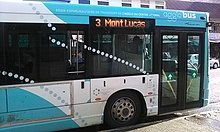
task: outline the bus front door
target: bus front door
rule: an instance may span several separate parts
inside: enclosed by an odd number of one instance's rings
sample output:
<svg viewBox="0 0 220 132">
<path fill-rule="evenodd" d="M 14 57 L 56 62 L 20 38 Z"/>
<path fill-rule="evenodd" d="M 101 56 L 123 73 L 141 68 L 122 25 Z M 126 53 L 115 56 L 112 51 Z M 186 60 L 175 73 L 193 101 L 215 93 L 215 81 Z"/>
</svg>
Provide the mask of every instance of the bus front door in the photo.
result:
<svg viewBox="0 0 220 132">
<path fill-rule="evenodd" d="M 168 31 L 160 33 L 161 60 L 160 63 L 161 84 L 160 82 L 160 96 L 159 100 L 160 108 L 160 113 L 170 112 L 178 110 L 182 110 L 187 108 L 201 106 L 202 104 L 202 92 L 201 88 L 202 82 L 202 76 L 201 72 L 203 68 L 202 62 L 203 64 L 202 58 L 204 58 L 203 53 L 204 55 L 202 48 L 204 44 L 204 39 L 203 33 L 197 32 L 199 33 L 181 32 L 166 32 Z"/>
</svg>

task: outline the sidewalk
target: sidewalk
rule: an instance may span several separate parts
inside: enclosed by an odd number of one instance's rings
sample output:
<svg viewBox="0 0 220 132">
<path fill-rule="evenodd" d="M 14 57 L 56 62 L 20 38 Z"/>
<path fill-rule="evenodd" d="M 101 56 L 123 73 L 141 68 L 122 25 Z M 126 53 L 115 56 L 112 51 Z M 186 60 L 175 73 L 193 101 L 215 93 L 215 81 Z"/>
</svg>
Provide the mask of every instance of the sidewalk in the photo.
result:
<svg viewBox="0 0 220 132">
<path fill-rule="evenodd" d="M 120 128 L 118 128 L 110 130 L 105 130 L 102 132 L 220 132 L 220 102 L 216 102 L 218 103 L 213 103 L 208 105 L 208 106 L 181 113 L 179 117 L 162 121 L 149 123 L 149 122 L 138 124 L 137 125 Z M 183 116 L 183 115 L 187 115 L 188 116 Z"/>
<path fill-rule="evenodd" d="M 216 110 L 214 111 L 204 112 L 197 114 L 189 115 L 191 116 L 180 117 L 172 120 L 166 121 L 152 125 L 144 127 L 129 131 L 130 132 L 220 132 L 220 110 Z"/>
</svg>

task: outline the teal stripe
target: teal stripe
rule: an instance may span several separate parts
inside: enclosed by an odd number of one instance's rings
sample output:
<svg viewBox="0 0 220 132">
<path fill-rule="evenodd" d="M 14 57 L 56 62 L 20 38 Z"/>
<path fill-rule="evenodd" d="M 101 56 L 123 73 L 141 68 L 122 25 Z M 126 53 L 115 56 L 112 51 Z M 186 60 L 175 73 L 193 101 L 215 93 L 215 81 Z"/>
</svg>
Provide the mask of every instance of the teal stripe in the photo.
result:
<svg viewBox="0 0 220 132">
<path fill-rule="evenodd" d="M 143 18 L 156 19 L 156 24 L 158 23 L 159 24 L 155 26 L 165 26 L 169 25 L 174 26 L 201 27 L 205 28 L 206 26 L 207 17 L 205 13 L 197 12 L 193 12 L 169 10 L 146 9 L 140 8 L 117 7 L 109 6 L 98 6 L 92 5 L 74 4 L 54 3 L 44 2 L 43 4 L 55 15 L 65 22 L 70 24 L 74 23 L 83 24 L 89 24 L 89 16 L 93 16 L 112 17 L 135 18 Z M 79 17 L 79 20 L 74 18 L 73 16 Z M 205 18 L 203 19 L 200 18 Z"/>
<path fill-rule="evenodd" d="M 203 106 L 207 106 L 209 103 L 209 93 L 210 89 L 209 82 L 209 69 L 210 71 L 209 64 L 209 55 L 208 51 L 209 45 L 208 33 L 208 29 L 206 29 L 205 40 L 205 44 L 204 51 L 205 49 L 204 62 L 204 85 L 203 83 L 204 87 L 204 94 L 203 98 L 204 102 L 203 101 Z"/>
<path fill-rule="evenodd" d="M 156 20 L 156 25 L 159 26 L 170 26 L 185 27 L 190 27 L 205 28 L 206 26 L 206 22 L 199 21 L 201 22 L 197 21 L 186 21 L 178 20 L 174 21 L 162 20 L 158 20 L 157 22 Z"/>
<path fill-rule="evenodd" d="M 6 98 L 6 90 L 2 88 L 0 90 L 0 113 L 8 112 L 7 111 Z M 0 119 L 1 121 L 1 117 Z"/>
<path fill-rule="evenodd" d="M 9 88 L 8 90 L 7 88 L 8 104 L 8 108 L 9 112 L 21 111 L 22 110 L 39 109 L 51 107 L 54 107 L 53 104 L 52 104 L 44 99 L 36 95 L 22 89 L 18 88 Z M 42 92 L 46 92 L 44 91 L 42 90 Z"/>
<path fill-rule="evenodd" d="M 0 131 L 6 130 L 9 131 L 16 129 L 16 132 L 17 132 L 17 128 L 20 131 L 28 130 L 24 127 L 30 128 L 31 132 L 33 128 L 35 130 L 37 130 L 33 127 L 35 127 L 40 130 L 44 131 L 55 130 L 60 130 L 64 128 L 77 128 L 80 126 L 72 120 L 71 119 L 63 121 L 54 121 L 50 123 L 46 121 L 46 124 L 52 125 L 58 123 L 56 122 L 61 122 L 61 123 L 58 128 L 57 128 L 53 126 L 53 128 L 48 127 L 48 130 L 47 127 L 43 124 L 45 123 L 29 124 L 20 126 L 16 126 L 16 124 L 18 123 L 22 123 L 35 121 L 39 121 L 63 117 L 61 118 L 69 116 L 67 115 L 61 110 L 57 107 L 52 104 L 48 101 L 32 93 L 22 89 L 18 88 L 9 88 L 8 90 L 7 88 L 8 100 L 8 108 L 10 112 L 0 114 L 0 126 L 14 124 L 15 126 L 11 126 L 6 128 L 0 128 Z M 40 125 L 43 125 L 43 127 L 39 129 Z M 59 106 L 62 107 L 67 107 L 65 106 Z"/>
<path fill-rule="evenodd" d="M 50 119 L 60 117 L 67 117 L 67 115 L 58 108 L 56 107 L 52 107 L 54 108 L 47 108 L 41 109 L 29 110 L 14 112 L 0 114 L 0 125 L 2 125 L 10 123 L 21 123 L 30 121 L 35 120 L 39 120 Z"/>
</svg>

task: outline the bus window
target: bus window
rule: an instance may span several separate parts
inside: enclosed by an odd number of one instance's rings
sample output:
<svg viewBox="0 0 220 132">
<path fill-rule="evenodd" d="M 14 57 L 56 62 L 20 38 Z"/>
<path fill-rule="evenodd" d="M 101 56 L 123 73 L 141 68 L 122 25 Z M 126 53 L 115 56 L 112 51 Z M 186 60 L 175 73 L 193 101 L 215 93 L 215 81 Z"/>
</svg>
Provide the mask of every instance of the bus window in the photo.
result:
<svg viewBox="0 0 220 132">
<path fill-rule="evenodd" d="M 71 38 L 70 42 L 69 57 L 69 61 L 70 65 L 68 70 L 68 74 L 74 74 L 78 75 L 78 74 L 86 72 L 85 71 L 85 62 L 84 64 L 85 59 L 83 47 L 84 45 L 84 35 L 83 31 L 79 32 L 81 31 L 71 31 L 70 34 Z"/>
<path fill-rule="evenodd" d="M 152 35 L 148 34 L 143 34 L 139 35 L 135 34 L 114 34 L 110 35 L 94 34 L 92 38 L 93 38 L 93 47 L 98 50 L 102 53 L 103 51 L 103 55 L 93 54 L 94 64 L 94 74 L 95 76 L 116 75 L 135 74 L 139 74 L 143 72 L 145 73 L 153 71 L 152 70 L 152 61 L 151 57 L 152 51 L 151 46 L 152 48 Z"/>
</svg>

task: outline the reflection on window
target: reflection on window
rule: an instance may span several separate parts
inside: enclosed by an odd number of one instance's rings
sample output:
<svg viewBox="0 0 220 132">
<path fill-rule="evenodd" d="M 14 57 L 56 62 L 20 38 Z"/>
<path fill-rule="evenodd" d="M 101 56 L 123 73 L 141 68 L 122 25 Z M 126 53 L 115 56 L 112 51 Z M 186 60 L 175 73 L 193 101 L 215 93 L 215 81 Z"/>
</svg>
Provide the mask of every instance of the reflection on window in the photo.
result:
<svg viewBox="0 0 220 132">
<path fill-rule="evenodd" d="M 27 49 L 28 45 L 29 41 L 28 43 L 29 39 L 28 41 L 28 35 L 26 34 L 21 34 L 17 37 L 19 37 L 18 40 L 18 46 L 21 47 L 25 48 L 26 47 Z"/>
<path fill-rule="evenodd" d="M 79 32 L 81 31 L 73 31 L 69 34 L 71 34 L 71 39 L 69 53 L 70 51 L 69 58 L 69 65 L 70 63 L 68 70 L 68 74 L 77 74 L 75 75 L 81 74 L 85 72 L 85 55 L 83 45 L 84 47 L 84 33 L 83 31 Z"/>
<path fill-rule="evenodd" d="M 93 54 L 94 64 L 94 75 L 97 76 L 120 75 L 137 74 L 151 72 L 152 70 L 152 60 L 151 56 L 152 52 L 152 36 L 148 34 L 144 35 L 122 34 L 104 35 L 98 34 L 97 35 L 93 35 L 93 45 L 96 49 L 100 50 L 101 54 L 103 51 L 103 55 Z"/>
<path fill-rule="evenodd" d="M 55 32 L 51 32 L 51 28 L 48 28 L 47 24 L 15 24 L 12 23 L 8 24 L 0 24 L 0 27 L 5 27 L 1 29 L 1 34 L 0 38 L 4 37 L 6 39 L 0 39 L 0 85 L 9 85 L 38 82 L 59 81 L 77 78 L 85 78 L 83 73 L 82 77 L 75 74 L 69 74 L 70 68 L 70 49 L 73 49 L 72 54 L 78 57 L 76 61 L 72 60 L 72 65 L 75 65 L 78 71 L 84 70 L 84 53 L 83 49 L 84 39 L 83 35 L 80 31 L 77 35 L 76 32 L 65 31 L 67 29 L 72 29 L 72 25 L 56 25 L 57 29 Z M 76 55 L 74 48 L 77 49 L 74 45 L 70 48 L 70 40 L 77 42 L 78 46 L 78 54 Z M 75 35 L 75 39 L 74 36 L 71 40 L 71 35 Z M 80 50 L 82 54 L 79 53 Z"/>
<path fill-rule="evenodd" d="M 172 105 L 177 103 L 177 88 L 178 70 L 178 35 L 163 35 L 162 46 L 162 85 L 162 105 Z"/>
<path fill-rule="evenodd" d="M 200 48 L 201 48 L 200 43 L 200 36 L 188 36 L 188 52 L 187 69 L 187 95 L 186 102 L 190 102 L 197 101 L 199 100 L 200 82 L 200 73 L 201 69 L 200 60 L 201 56 L 200 58 L 201 53 Z"/>
</svg>

